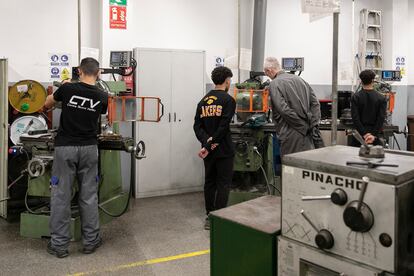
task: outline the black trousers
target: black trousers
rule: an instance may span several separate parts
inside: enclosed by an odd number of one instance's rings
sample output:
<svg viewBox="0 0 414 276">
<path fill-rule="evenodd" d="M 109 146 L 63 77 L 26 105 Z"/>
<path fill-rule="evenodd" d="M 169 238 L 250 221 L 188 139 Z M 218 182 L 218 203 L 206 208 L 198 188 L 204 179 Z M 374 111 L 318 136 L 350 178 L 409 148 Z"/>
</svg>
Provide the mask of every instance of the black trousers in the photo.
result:
<svg viewBox="0 0 414 276">
<path fill-rule="evenodd" d="M 230 187 L 232 182 L 233 172 L 233 167 L 234 157 L 218 158 L 214 158 L 214 156 L 208 156 L 204 159 L 205 173 L 204 196 L 205 196 L 205 205 L 207 216 L 210 212 L 226 207 L 229 195 Z"/>
</svg>

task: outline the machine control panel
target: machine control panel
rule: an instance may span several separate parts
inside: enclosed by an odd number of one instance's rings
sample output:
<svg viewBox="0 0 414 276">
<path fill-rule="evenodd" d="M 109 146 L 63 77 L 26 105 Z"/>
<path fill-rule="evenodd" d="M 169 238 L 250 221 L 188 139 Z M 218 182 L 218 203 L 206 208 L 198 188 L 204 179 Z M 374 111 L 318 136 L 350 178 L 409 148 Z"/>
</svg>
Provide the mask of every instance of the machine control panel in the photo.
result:
<svg viewBox="0 0 414 276">
<path fill-rule="evenodd" d="M 397 70 L 384 70 L 382 71 L 381 72 L 381 80 L 384 81 L 401 81 L 401 71 Z"/>
<path fill-rule="evenodd" d="M 111 51 L 110 54 L 110 66 L 113 67 L 130 67 L 131 60 L 132 56 L 132 52 L 130 51 Z"/>
<path fill-rule="evenodd" d="M 304 58 L 302 57 L 292 57 L 290 58 L 282 58 L 282 69 L 286 71 L 304 71 Z"/>
<path fill-rule="evenodd" d="M 396 238 L 395 229 L 389 226 L 395 221 L 395 192 L 393 186 L 371 181 L 367 176 L 360 179 L 327 173 L 319 171 L 314 171 L 285 165 L 283 169 L 282 210 L 282 232 L 283 236 L 322 250 L 331 252 L 358 262 L 364 263 L 383 270 L 393 272 L 395 265 L 394 251 Z"/>
</svg>

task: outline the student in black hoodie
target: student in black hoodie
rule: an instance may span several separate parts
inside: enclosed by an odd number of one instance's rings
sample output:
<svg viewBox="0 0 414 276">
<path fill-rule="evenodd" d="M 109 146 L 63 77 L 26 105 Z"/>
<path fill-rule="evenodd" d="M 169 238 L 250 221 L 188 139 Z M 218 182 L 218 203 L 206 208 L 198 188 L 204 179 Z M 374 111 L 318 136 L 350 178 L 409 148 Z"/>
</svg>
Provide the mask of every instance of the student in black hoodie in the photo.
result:
<svg viewBox="0 0 414 276">
<path fill-rule="evenodd" d="M 205 206 L 207 216 L 204 229 L 209 230 L 210 226 L 208 218 L 209 212 L 226 207 L 233 174 L 234 145 L 231 139 L 230 127 L 230 123 L 235 113 L 236 104 L 234 99 L 227 93 L 230 87 L 231 79 L 233 75 L 230 69 L 226 67 L 217 67 L 212 72 L 211 76 L 212 80 L 215 85 L 215 89 L 210 91 L 198 104 L 193 126 L 197 139 L 200 141 L 202 148 L 199 153 L 200 158 L 203 158 L 205 167 L 205 182 L 204 186 Z"/>
<path fill-rule="evenodd" d="M 379 137 L 383 127 L 386 115 L 386 111 L 387 103 L 385 97 L 373 89 L 374 81 L 376 75 L 374 71 L 370 70 L 365 70 L 360 73 L 360 77 L 363 89 L 357 92 L 352 96 L 351 101 L 352 120 L 355 128 L 368 144 L 380 145 L 381 143 Z M 361 145 L 354 137 L 350 145 L 358 147 Z"/>
</svg>

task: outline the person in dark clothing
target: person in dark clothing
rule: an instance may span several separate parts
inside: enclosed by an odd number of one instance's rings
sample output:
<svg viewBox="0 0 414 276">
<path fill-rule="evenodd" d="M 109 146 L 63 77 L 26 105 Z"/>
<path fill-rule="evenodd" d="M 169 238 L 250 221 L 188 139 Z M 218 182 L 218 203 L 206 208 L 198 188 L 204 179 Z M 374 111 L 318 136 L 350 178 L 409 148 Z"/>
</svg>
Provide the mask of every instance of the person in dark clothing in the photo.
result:
<svg viewBox="0 0 414 276">
<path fill-rule="evenodd" d="M 379 138 L 379 134 L 381 131 L 385 120 L 387 103 L 385 97 L 378 92 L 374 90 L 373 84 L 376 75 L 374 71 L 370 70 L 363 70 L 359 76 L 361 80 L 363 89 L 354 94 L 351 99 L 351 110 L 354 127 L 364 139 L 366 143 L 377 145 L 381 144 Z M 354 137 L 350 145 L 357 147 L 361 145 Z"/>
<path fill-rule="evenodd" d="M 234 99 L 227 93 L 230 87 L 231 79 L 233 75 L 230 69 L 226 67 L 217 67 L 212 72 L 212 79 L 216 88 L 205 95 L 202 100 L 198 103 L 194 121 L 194 132 L 202 147 L 199 153 L 200 158 L 203 158 L 205 167 L 205 182 L 204 187 L 205 205 L 207 217 L 205 224 L 205 228 L 207 231 L 210 227 L 208 216 L 210 212 L 219 209 L 226 207 L 233 175 L 233 163 L 235 151 L 230 132 L 230 123 L 235 113 L 236 104 Z"/>
<path fill-rule="evenodd" d="M 53 95 L 48 96 L 45 103 L 45 108 L 52 108 L 56 102 L 62 102 L 62 112 L 60 118 L 60 123 L 54 145 L 54 155 L 51 181 L 51 213 L 49 226 L 52 239 L 48 242 L 47 251 L 51 254 L 61 258 L 68 256 L 68 247 L 71 239 L 70 232 L 72 185 L 76 178 L 79 188 L 79 201 L 83 247 L 83 253 L 88 254 L 92 253 L 101 245 L 102 241 L 99 232 L 98 193 L 98 159 L 97 136 L 99 129 L 98 121 L 101 114 L 106 114 L 108 102 L 108 95 L 97 88 L 95 84 L 99 74 L 99 62 L 92 58 L 86 58 L 81 61 L 79 69 L 80 82 L 76 83 L 65 82 Z"/>
</svg>

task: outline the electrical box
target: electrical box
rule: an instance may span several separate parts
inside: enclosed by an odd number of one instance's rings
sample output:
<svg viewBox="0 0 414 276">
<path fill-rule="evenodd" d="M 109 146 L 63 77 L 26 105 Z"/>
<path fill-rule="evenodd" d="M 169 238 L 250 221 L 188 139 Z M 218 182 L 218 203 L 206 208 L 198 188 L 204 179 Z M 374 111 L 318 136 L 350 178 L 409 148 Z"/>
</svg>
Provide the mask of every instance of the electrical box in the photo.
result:
<svg viewBox="0 0 414 276">
<path fill-rule="evenodd" d="M 302 57 L 295 57 L 293 58 L 282 58 L 282 69 L 286 71 L 304 71 L 304 58 Z"/>
<path fill-rule="evenodd" d="M 110 54 L 110 66 L 113 67 L 130 67 L 131 60 L 132 56 L 132 51 L 111 51 Z"/>
<path fill-rule="evenodd" d="M 401 81 L 401 72 L 398 70 L 383 70 L 381 73 L 381 80 L 384 81 Z"/>
</svg>

